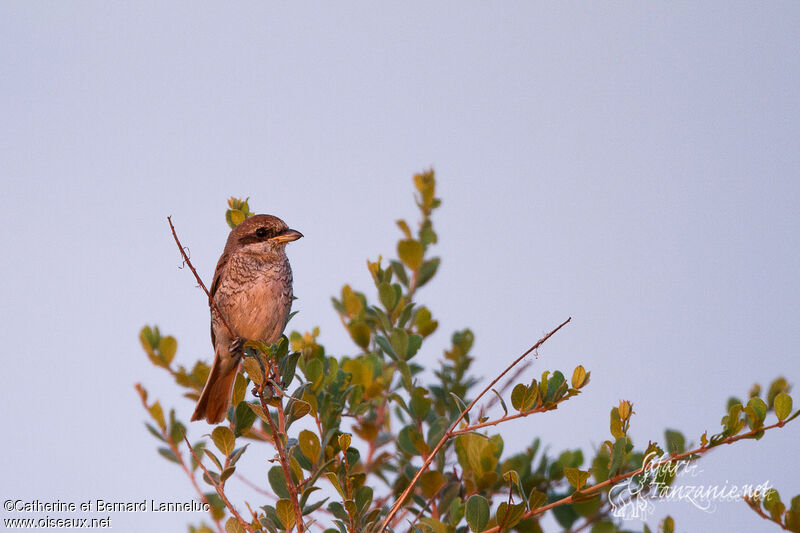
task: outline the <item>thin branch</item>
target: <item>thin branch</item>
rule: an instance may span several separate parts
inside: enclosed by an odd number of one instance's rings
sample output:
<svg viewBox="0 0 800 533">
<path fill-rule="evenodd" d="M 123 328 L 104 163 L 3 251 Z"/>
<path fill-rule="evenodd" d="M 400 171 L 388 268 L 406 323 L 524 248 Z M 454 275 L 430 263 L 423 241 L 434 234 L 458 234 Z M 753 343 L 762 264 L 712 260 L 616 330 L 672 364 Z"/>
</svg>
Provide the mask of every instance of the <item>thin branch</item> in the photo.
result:
<svg viewBox="0 0 800 533">
<path fill-rule="evenodd" d="M 497 403 L 500 399 L 503 394 L 517 379 L 521 375 L 533 364 L 529 361 L 525 361 L 522 365 L 520 365 L 514 373 L 498 391 L 499 396 L 494 396 L 489 400 L 485 406 L 485 408 L 487 411 Z"/>
<path fill-rule="evenodd" d="M 221 311 L 216 302 L 211 296 L 209 291 L 206 287 L 190 260 L 176 233 L 176 231 L 171 220 L 171 216 L 168 216 L 167 219 L 171 229 L 173 237 L 186 264 L 187 264 L 194 275 L 197 281 L 207 295 L 209 299 L 210 304 L 217 313 L 232 338 L 235 339 L 238 337 L 232 329 L 224 315 Z"/>
<path fill-rule="evenodd" d="M 578 533 L 582 531 L 603 519 L 607 517 L 610 511 L 606 509 L 606 511 L 596 513 L 585 520 L 583 524 L 575 528 L 566 533 Z"/>
<path fill-rule="evenodd" d="M 215 482 L 202 462 L 197 456 L 187 438 L 184 431 L 183 439 L 187 445 L 192 456 L 203 471 L 206 477 L 213 485 L 216 491 L 227 507 L 233 515 L 248 532 L 256 533 L 250 523 L 244 520 L 233 505 L 228 499 L 220 485 Z"/>
<path fill-rule="evenodd" d="M 563 397 L 553 404 L 543 405 L 535 408 L 510 415 L 506 415 L 498 419 L 488 421 L 472 425 L 456 430 L 450 432 L 451 436 L 472 432 L 479 429 L 496 425 L 512 420 L 526 417 L 536 413 L 546 412 L 555 409 L 557 405 L 569 399 L 571 397 Z"/>
<path fill-rule="evenodd" d="M 426 505 L 421 508 L 411 523 L 412 526 L 418 522 L 424 513 L 434 502 L 445 488 L 448 487 L 448 483 L 445 481 L 442 485 L 437 491 L 426 503 Z"/>
<path fill-rule="evenodd" d="M 297 530 L 300 533 L 304 532 L 303 517 L 297 497 L 297 488 L 292 478 L 288 460 L 285 454 L 284 446 L 277 428 L 270 414 L 267 403 L 263 396 L 263 385 L 258 385 L 258 396 L 267 421 L 271 429 L 273 444 L 278 452 L 279 459 L 290 495 L 290 500 L 294 511 Z M 282 414 L 282 408 L 279 412 Z"/>
<path fill-rule="evenodd" d="M 271 498 L 277 501 L 279 497 L 271 492 L 264 489 L 260 487 L 241 474 L 237 473 L 236 472 L 235 476 L 252 489 L 264 496 Z"/>
<path fill-rule="evenodd" d="M 421 476 L 428 468 L 435 457 L 442 447 L 452 436 L 455 429 L 464 417 L 489 390 L 512 369 L 530 353 L 537 349 L 571 320 L 570 317 L 549 333 L 542 338 L 535 344 L 516 359 L 499 375 L 488 385 L 484 388 L 478 396 L 463 410 L 459 416 L 453 423 L 437 444 L 402 494 L 395 503 L 381 525 L 381 531 L 385 531 L 401 507 L 414 489 Z"/>
<path fill-rule="evenodd" d="M 779 525 L 782 529 L 788 531 L 792 531 L 781 522 L 774 519 L 766 514 L 761 508 L 759 502 L 744 497 L 745 502 L 749 505 L 750 508 L 754 511 L 760 516 L 766 520 L 770 521 Z"/>
<path fill-rule="evenodd" d="M 165 441 L 168 443 L 171 450 L 179 460 L 180 465 L 192 484 L 202 501 L 210 506 L 210 502 L 197 483 L 194 473 L 189 470 L 184 461 L 181 453 L 177 445 L 163 428 L 161 434 Z M 211 518 L 215 521 L 217 528 L 220 533 L 223 533 L 222 525 L 219 520 L 213 517 Z M 145 399 L 142 395 L 141 400 L 142 404 L 147 411 L 150 411 Z M 135 387 L 141 394 L 141 386 L 137 383 Z"/>
<path fill-rule="evenodd" d="M 541 514 L 553 508 L 572 503 L 575 496 L 577 494 L 581 497 L 597 492 L 602 489 L 634 476 L 641 474 L 650 465 L 643 465 L 642 467 L 628 473 L 619 475 L 597 484 L 583 489 L 579 492 L 566 497 L 541 507 L 526 512 L 521 519 L 522 520 Z M 673 463 L 694 455 L 702 455 L 715 448 L 723 444 L 729 444 L 745 438 L 751 437 L 760 432 L 764 432 L 785 425 L 785 421 L 780 421 L 773 425 L 757 428 L 742 434 L 729 437 L 721 441 L 713 447 L 706 446 L 702 446 L 693 450 L 671 456 L 665 463 Z M 499 526 L 483 531 L 483 533 L 496 533 L 500 531 Z"/>
</svg>

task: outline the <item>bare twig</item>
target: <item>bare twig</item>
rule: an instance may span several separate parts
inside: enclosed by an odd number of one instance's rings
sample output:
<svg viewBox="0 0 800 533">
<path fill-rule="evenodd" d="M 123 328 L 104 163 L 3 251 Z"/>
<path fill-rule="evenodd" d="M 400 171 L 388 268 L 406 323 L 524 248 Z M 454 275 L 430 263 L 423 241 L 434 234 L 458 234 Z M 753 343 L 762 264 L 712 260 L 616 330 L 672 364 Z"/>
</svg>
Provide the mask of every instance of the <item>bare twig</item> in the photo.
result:
<svg viewBox="0 0 800 533">
<path fill-rule="evenodd" d="M 480 393 L 461 413 L 453 423 L 434 448 L 407 487 L 397 500 L 381 525 L 381 531 L 386 530 L 401 507 L 414 489 L 421 476 L 428 468 L 435 457 L 442 447 L 453 435 L 454 430 L 465 416 L 488 391 L 526 356 L 538 348 L 571 320 L 570 317 L 549 333 L 543 337 L 529 349 L 512 362 L 509 366 L 488 385 Z"/>
<path fill-rule="evenodd" d="M 533 414 L 549 411 L 555 409 L 555 406 L 570 398 L 568 397 L 563 397 L 553 404 L 543 405 L 535 408 L 510 415 L 506 415 L 498 419 L 483 422 L 472 425 L 456 430 L 451 431 L 451 437 L 460 434 L 469 433 L 482 428 L 497 425 L 504 422 L 529 416 Z"/>
<path fill-rule="evenodd" d="M 498 395 L 494 396 L 489 400 L 485 406 L 485 408 L 487 411 L 497 403 L 502 395 L 517 379 L 521 375 L 531 366 L 531 361 L 526 361 L 520 365 L 508 380 L 502 385 L 498 391 Z"/>
<path fill-rule="evenodd" d="M 224 315 L 219 308 L 216 302 L 212 299 L 209 291 L 206 287 L 190 260 L 176 233 L 176 231 L 171 220 L 171 216 L 168 216 L 167 219 L 171 229 L 173 237 L 185 262 L 189 267 L 201 287 L 208 296 L 210 304 L 217 313 L 230 335 L 234 339 L 238 337 L 232 329 Z"/>
</svg>

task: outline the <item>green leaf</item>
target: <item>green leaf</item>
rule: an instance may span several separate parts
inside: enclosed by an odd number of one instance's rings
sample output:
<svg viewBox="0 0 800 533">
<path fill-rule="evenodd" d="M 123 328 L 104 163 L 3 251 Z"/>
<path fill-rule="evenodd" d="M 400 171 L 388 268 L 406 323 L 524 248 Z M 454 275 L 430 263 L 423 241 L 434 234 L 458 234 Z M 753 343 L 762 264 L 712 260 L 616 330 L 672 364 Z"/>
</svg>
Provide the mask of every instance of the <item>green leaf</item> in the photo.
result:
<svg viewBox="0 0 800 533">
<path fill-rule="evenodd" d="M 287 430 L 292 423 L 309 414 L 312 409 L 311 405 L 307 402 L 293 398 L 292 398 L 287 406 L 286 426 Z"/>
<path fill-rule="evenodd" d="M 423 420 L 427 415 L 430 410 L 432 402 L 427 396 L 428 394 L 428 389 L 421 387 L 415 387 L 409 403 L 409 408 L 411 416 L 418 420 Z"/>
<path fill-rule="evenodd" d="M 620 468 L 624 465 L 627 454 L 628 443 L 627 438 L 623 436 L 616 439 L 612 447 L 609 468 L 610 473 L 616 474 Z"/>
<path fill-rule="evenodd" d="M 158 447 L 158 453 L 168 460 L 174 462 L 180 464 L 180 461 L 176 455 L 171 449 L 164 447 Z"/>
<path fill-rule="evenodd" d="M 464 413 L 464 418 L 462 419 L 468 423 L 469 425 L 470 421 L 469 413 L 467 410 L 467 406 L 461 398 L 452 391 L 450 393 L 451 397 L 456 400 L 456 404 L 460 412 Z"/>
<path fill-rule="evenodd" d="M 217 448 L 226 456 L 230 455 L 235 446 L 235 438 L 233 432 L 228 427 L 222 426 L 218 426 L 212 431 L 211 438 Z"/>
<path fill-rule="evenodd" d="M 206 448 L 203 449 L 204 452 L 212 461 L 216 465 L 218 469 L 222 470 L 222 464 L 213 452 Z"/>
<path fill-rule="evenodd" d="M 408 287 L 409 283 L 408 277 L 404 267 L 401 262 L 394 260 L 390 261 L 391 267 L 398 279 L 404 286 Z"/>
<path fill-rule="evenodd" d="M 386 310 L 390 312 L 394 309 L 398 302 L 397 293 L 390 283 L 383 281 L 385 282 L 380 283 L 378 287 L 380 301 Z"/>
<path fill-rule="evenodd" d="M 365 350 L 368 348 L 370 341 L 372 332 L 369 326 L 362 320 L 353 320 L 347 327 L 349 333 L 353 341 L 361 348 Z"/>
<path fill-rule="evenodd" d="M 285 388 L 291 383 L 294 377 L 296 368 L 300 354 L 299 352 L 294 352 L 281 359 L 279 364 L 281 375 L 282 386 Z"/>
<path fill-rule="evenodd" d="M 247 402 L 247 406 L 262 420 L 268 424 L 271 419 L 272 418 L 268 418 L 270 415 L 264 411 L 261 405 Z"/>
<path fill-rule="evenodd" d="M 508 505 L 508 502 L 501 502 L 497 511 L 497 522 L 501 527 L 501 531 L 510 530 L 520 521 L 525 511 L 525 503 Z"/>
<path fill-rule="evenodd" d="M 765 402 L 761 399 L 757 397 L 752 397 L 748 402 L 747 406 L 751 408 L 754 412 L 756 416 L 756 421 L 758 426 L 762 425 L 767 413 L 767 406 Z"/>
<path fill-rule="evenodd" d="M 389 340 L 395 354 L 402 360 L 407 360 L 409 345 L 409 338 L 408 334 L 405 330 L 398 328 L 394 328 L 391 333 Z"/>
<path fill-rule="evenodd" d="M 452 500 L 449 507 L 449 524 L 454 527 L 463 519 L 465 512 L 465 505 L 461 502 L 460 498 L 455 497 Z"/>
<path fill-rule="evenodd" d="M 241 400 L 234 410 L 234 419 L 235 423 L 234 428 L 234 435 L 237 437 L 241 436 L 243 432 L 250 428 L 253 424 L 256 418 L 256 414 L 252 411 L 247 402 Z"/>
<path fill-rule="evenodd" d="M 618 533 L 618 530 L 612 521 L 600 521 L 592 526 L 591 533 Z"/>
<path fill-rule="evenodd" d="M 427 283 L 436 273 L 440 264 L 440 257 L 435 257 L 423 262 L 420 269 L 417 282 L 417 286 L 421 287 Z"/>
<path fill-rule="evenodd" d="M 511 399 L 512 407 L 518 411 L 522 411 L 524 409 L 522 407 L 525 395 L 527 391 L 527 386 L 521 383 L 514 386 L 512 390 Z"/>
<path fill-rule="evenodd" d="M 375 339 L 377 343 L 386 354 L 393 359 L 397 361 L 398 357 L 389 341 L 385 337 L 380 335 L 376 335 Z"/>
<path fill-rule="evenodd" d="M 411 239 L 405 239 L 398 242 L 397 250 L 400 260 L 413 271 L 418 270 L 421 265 L 423 256 L 423 248 L 421 242 Z"/>
<path fill-rule="evenodd" d="M 547 497 L 545 493 L 544 493 L 533 488 L 528 498 L 529 509 L 533 510 L 537 509 L 546 503 Z"/>
<path fill-rule="evenodd" d="M 268 481 L 273 491 L 281 498 L 289 498 L 290 494 L 287 486 L 285 477 L 281 466 L 273 466 L 268 472 Z"/>
<path fill-rule="evenodd" d="M 490 390 L 495 394 L 499 401 L 503 410 L 504 410 L 504 416 L 508 416 L 508 410 L 505 402 L 500 394 L 493 388 Z"/>
<path fill-rule="evenodd" d="M 424 530 L 429 531 L 433 533 L 448 533 L 448 526 L 439 520 L 429 517 L 420 517 L 420 523 L 424 525 Z"/>
<path fill-rule="evenodd" d="M 326 472 L 325 474 L 326 476 L 344 501 L 346 499 L 346 495 L 343 490 L 336 474 L 332 472 Z M 334 503 L 339 503 L 337 502 L 331 502 Z"/>
<path fill-rule="evenodd" d="M 683 453 L 685 450 L 685 438 L 681 432 L 674 430 L 669 430 L 669 429 L 665 431 L 666 448 L 669 453 Z"/>
<path fill-rule="evenodd" d="M 373 489 L 368 486 L 364 486 L 357 490 L 355 500 L 356 506 L 359 513 L 363 512 L 371 503 L 373 498 Z"/>
<path fill-rule="evenodd" d="M 777 394 L 774 400 L 774 407 L 775 413 L 778 419 L 782 421 L 786 419 L 792 411 L 793 403 L 791 396 L 784 392 L 780 392 L 782 393 Z"/>
<path fill-rule="evenodd" d="M 397 447 L 402 451 L 412 456 L 421 455 L 428 452 L 428 447 L 424 440 L 423 436 L 419 432 L 413 425 L 408 425 L 402 428 L 397 437 Z"/>
<path fill-rule="evenodd" d="M 489 521 L 490 513 L 489 503 L 485 497 L 475 494 L 470 497 L 466 504 L 465 514 L 467 522 L 471 531 L 477 533 L 484 530 Z"/>
<path fill-rule="evenodd" d="M 526 386 L 523 384 L 518 384 L 513 388 L 511 398 L 512 402 L 512 406 L 520 412 L 528 411 L 535 407 L 538 402 L 539 390 L 535 385 L 531 386 Z"/>
<path fill-rule="evenodd" d="M 227 480 L 235 471 L 235 467 L 234 466 L 230 466 L 222 471 L 220 475 L 220 481 L 223 482 Z"/>
<path fill-rule="evenodd" d="M 231 455 L 230 461 L 230 465 L 233 466 L 235 465 L 246 450 L 249 445 L 249 443 L 244 446 L 234 451 Z"/>
<path fill-rule="evenodd" d="M 167 442 L 167 441 L 157 429 L 149 423 L 146 422 L 145 425 L 149 432 L 158 439 L 163 442 Z"/>
<path fill-rule="evenodd" d="M 407 351 L 406 360 L 409 360 L 415 356 L 421 346 L 423 338 L 422 335 L 413 334 L 408 336 L 408 346 Z"/>
</svg>

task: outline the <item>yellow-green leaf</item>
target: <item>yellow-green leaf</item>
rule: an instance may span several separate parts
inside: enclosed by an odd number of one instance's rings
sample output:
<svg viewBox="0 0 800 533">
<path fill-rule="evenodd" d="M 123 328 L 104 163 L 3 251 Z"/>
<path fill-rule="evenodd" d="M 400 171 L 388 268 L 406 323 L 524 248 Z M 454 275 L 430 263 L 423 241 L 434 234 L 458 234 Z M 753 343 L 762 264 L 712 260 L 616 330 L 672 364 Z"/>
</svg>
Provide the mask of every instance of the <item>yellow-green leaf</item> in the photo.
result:
<svg viewBox="0 0 800 533">
<path fill-rule="evenodd" d="M 426 499 L 432 498 L 439 490 L 444 482 L 443 476 L 441 472 L 434 470 L 428 471 L 423 474 L 420 479 L 420 487 Z"/>
<path fill-rule="evenodd" d="M 248 375 L 248 376 L 255 384 L 262 385 L 264 381 L 264 376 L 260 366 L 258 362 L 254 358 L 250 357 L 245 357 L 243 363 L 244 368 Z"/>
<path fill-rule="evenodd" d="M 298 440 L 300 448 L 304 456 L 309 459 L 312 463 L 316 463 L 319 458 L 321 447 L 318 436 L 310 430 L 302 430 L 298 436 Z"/>
<path fill-rule="evenodd" d="M 585 383 L 587 374 L 586 371 L 582 365 L 580 365 L 575 368 L 571 379 L 571 383 L 573 388 L 581 388 Z"/>
<path fill-rule="evenodd" d="M 397 251 L 398 251 L 398 255 L 402 262 L 412 270 L 415 271 L 420 267 L 423 257 L 423 248 L 421 242 L 411 239 L 405 239 L 398 242 Z"/>
<path fill-rule="evenodd" d="M 234 450 L 235 444 L 235 437 L 232 431 L 227 426 L 217 426 L 212 432 L 211 436 L 213 441 L 216 446 L 224 455 L 228 456 Z"/>
<path fill-rule="evenodd" d="M 582 471 L 576 468 L 566 467 L 568 468 L 564 468 L 564 473 L 568 481 L 576 490 L 580 490 L 585 484 L 590 475 L 589 471 Z"/>
<path fill-rule="evenodd" d="M 225 528 L 226 533 L 246 533 L 246 529 L 242 525 L 235 517 L 231 517 L 226 521 Z"/>
<path fill-rule="evenodd" d="M 790 414 L 792 410 L 793 404 L 792 397 L 784 392 L 782 392 L 775 396 L 774 403 L 774 407 L 775 413 L 778 419 L 782 421 L 786 419 Z"/>
<path fill-rule="evenodd" d="M 533 488 L 528 498 L 528 501 L 530 509 L 533 510 L 537 509 L 545 503 L 547 498 L 546 494 Z"/>
<path fill-rule="evenodd" d="M 237 209 L 233 209 L 229 211 L 230 215 L 230 220 L 233 225 L 237 226 L 243 222 L 246 218 L 245 214 L 241 210 Z"/>
<path fill-rule="evenodd" d="M 156 421 L 161 429 L 164 430 L 166 429 L 166 425 L 163 410 L 158 401 L 156 401 L 149 409 L 150 414 L 152 418 Z"/>
<path fill-rule="evenodd" d="M 295 525 L 295 516 L 291 501 L 287 499 L 281 499 L 276 502 L 276 511 L 279 519 L 286 530 L 288 531 Z"/>
<path fill-rule="evenodd" d="M 337 491 L 339 493 L 343 500 L 347 498 L 342 488 L 338 478 L 335 473 L 331 472 L 326 472 L 325 474 L 326 476 Z"/>
<path fill-rule="evenodd" d="M 351 435 L 346 433 L 338 435 L 338 440 L 339 446 L 342 451 L 346 451 L 350 447 L 351 439 Z"/>
<path fill-rule="evenodd" d="M 171 336 L 161 337 L 159 344 L 158 349 L 161 355 L 165 361 L 168 366 L 173 360 L 177 350 L 177 342 L 175 338 Z"/>
</svg>

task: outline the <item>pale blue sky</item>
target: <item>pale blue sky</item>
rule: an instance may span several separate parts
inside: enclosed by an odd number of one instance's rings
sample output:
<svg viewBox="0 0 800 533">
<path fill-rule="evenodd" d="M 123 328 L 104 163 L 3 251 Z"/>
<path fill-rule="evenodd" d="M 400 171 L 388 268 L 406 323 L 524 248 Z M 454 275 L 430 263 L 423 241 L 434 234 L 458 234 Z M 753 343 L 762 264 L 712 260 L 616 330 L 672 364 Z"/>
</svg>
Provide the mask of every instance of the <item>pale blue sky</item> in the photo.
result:
<svg viewBox="0 0 800 533">
<path fill-rule="evenodd" d="M 393 252 L 396 218 L 413 216 L 410 175 L 431 165 L 437 170 L 443 206 L 436 216 L 442 264 L 437 282 L 419 294 L 441 323 L 420 359 L 435 365 L 453 330 L 469 325 L 476 332 L 476 372 L 487 376 L 569 315 L 574 321 L 544 348 L 533 372 L 584 364 L 593 374 L 589 389 L 558 412 L 509 427 L 508 450 L 522 447 L 537 435 L 559 449 L 596 446 L 608 436 L 608 411 L 621 397 L 635 402 L 632 436 L 641 448 L 673 426 L 695 441 L 704 430 L 717 431 L 726 399 L 781 374 L 799 380 L 800 162 L 800 9 L 796 3 L 486 3 L 318 4 L 155 2 L 7 2 L 0 3 L 0 195 L 3 370 L 2 498 L 179 500 L 194 495 L 183 473 L 157 456 L 132 384 L 138 380 L 187 419 L 192 407 L 142 355 L 136 336 L 143 323 L 155 323 L 178 338 L 180 363 L 210 356 L 206 301 L 180 262 L 165 219 L 170 213 L 201 274 L 208 280 L 228 232 L 222 216 L 228 195 L 250 196 L 253 209 L 278 215 L 307 236 L 290 247 L 300 313 L 291 324 L 304 330 L 318 324 L 329 352 L 346 354 L 353 349 L 329 303 L 344 281 L 369 289 L 363 261 Z M 800 493 L 798 462 L 785 454 L 800 440 L 797 423 L 761 440 L 718 450 L 701 463 L 701 484 L 769 482 L 786 496 Z M 710 515 L 683 504 L 656 506 L 656 518 L 672 512 L 681 531 L 775 531 L 740 503 L 723 503 Z M 197 515 L 114 515 L 115 531 L 180 529 Z"/>
</svg>

